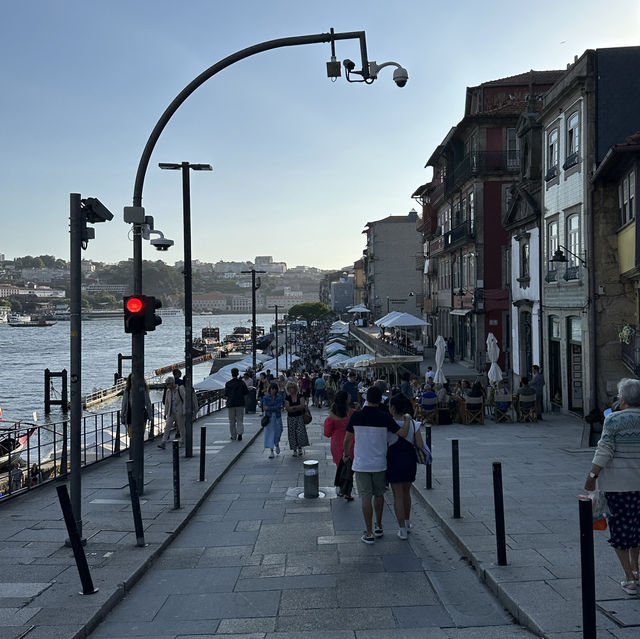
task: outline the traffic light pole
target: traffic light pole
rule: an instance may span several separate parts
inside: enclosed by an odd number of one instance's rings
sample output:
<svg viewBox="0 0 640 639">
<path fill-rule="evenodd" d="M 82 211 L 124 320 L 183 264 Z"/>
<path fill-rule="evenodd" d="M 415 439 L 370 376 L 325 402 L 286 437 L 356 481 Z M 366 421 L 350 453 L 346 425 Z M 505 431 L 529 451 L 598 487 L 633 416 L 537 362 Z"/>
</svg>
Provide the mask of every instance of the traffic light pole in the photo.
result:
<svg viewBox="0 0 640 639">
<path fill-rule="evenodd" d="M 144 359 L 144 332 L 132 333 L 132 391 L 130 395 L 131 406 L 132 432 L 130 444 L 130 458 L 133 462 L 133 474 L 140 494 L 144 494 Z M 134 295 L 142 295 L 142 237 L 141 226 L 134 224 L 133 231 L 133 267 Z"/>
</svg>

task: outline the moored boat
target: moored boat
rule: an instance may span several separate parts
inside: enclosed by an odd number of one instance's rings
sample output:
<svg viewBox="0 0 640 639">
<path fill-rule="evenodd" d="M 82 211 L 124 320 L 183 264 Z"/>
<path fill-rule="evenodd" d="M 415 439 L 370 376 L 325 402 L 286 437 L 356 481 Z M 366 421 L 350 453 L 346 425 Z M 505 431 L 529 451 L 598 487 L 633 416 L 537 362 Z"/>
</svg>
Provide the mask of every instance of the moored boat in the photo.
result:
<svg viewBox="0 0 640 639">
<path fill-rule="evenodd" d="M 54 325 L 57 323 L 54 321 L 49 321 L 42 319 L 37 320 L 21 321 L 16 322 L 10 321 L 8 322 L 9 326 L 16 327 L 49 327 Z"/>
</svg>

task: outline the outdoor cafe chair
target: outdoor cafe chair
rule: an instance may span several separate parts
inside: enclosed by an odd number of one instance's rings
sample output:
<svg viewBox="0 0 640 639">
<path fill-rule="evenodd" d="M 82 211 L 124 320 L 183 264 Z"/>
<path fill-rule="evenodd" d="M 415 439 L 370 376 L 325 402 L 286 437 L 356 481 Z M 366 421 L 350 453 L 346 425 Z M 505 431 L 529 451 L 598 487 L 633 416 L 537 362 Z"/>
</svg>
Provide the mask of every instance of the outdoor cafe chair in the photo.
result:
<svg viewBox="0 0 640 639">
<path fill-rule="evenodd" d="M 463 423 L 468 425 L 476 423 L 480 424 L 484 424 L 484 401 L 482 397 L 465 397 L 463 400 Z"/>
</svg>

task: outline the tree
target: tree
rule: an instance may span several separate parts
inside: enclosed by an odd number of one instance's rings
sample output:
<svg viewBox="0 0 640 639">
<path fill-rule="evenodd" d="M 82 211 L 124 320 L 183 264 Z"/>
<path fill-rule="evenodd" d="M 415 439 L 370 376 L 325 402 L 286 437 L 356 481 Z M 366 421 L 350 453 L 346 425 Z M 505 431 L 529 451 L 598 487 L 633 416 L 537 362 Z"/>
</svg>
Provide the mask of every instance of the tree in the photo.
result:
<svg viewBox="0 0 640 639">
<path fill-rule="evenodd" d="M 326 304 L 319 302 L 305 302 L 292 306 L 288 313 L 289 320 L 295 320 L 299 319 L 307 321 L 309 325 L 314 321 L 319 319 L 324 316 L 332 314 L 331 309 Z"/>
</svg>

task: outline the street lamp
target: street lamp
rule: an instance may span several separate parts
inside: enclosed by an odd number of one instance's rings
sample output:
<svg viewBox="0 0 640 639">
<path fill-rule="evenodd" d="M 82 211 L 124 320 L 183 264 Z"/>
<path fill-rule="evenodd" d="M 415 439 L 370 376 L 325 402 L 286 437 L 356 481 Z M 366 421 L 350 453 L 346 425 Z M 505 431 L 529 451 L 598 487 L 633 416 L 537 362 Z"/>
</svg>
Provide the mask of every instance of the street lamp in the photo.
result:
<svg viewBox="0 0 640 639">
<path fill-rule="evenodd" d="M 568 259 L 561 249 L 562 249 L 571 255 L 581 263 L 585 267 L 587 266 L 586 261 L 571 251 L 563 245 L 559 245 L 559 246 L 554 253 L 551 261 L 555 263 L 567 263 Z"/>
<path fill-rule="evenodd" d="M 139 162 L 135 180 L 132 206 L 124 209 L 124 221 L 133 225 L 133 293 L 137 295 L 142 294 L 142 229 L 145 224 L 145 213 L 142 204 L 143 188 L 147 170 L 153 151 L 161 134 L 173 115 L 192 93 L 216 74 L 239 61 L 262 52 L 279 48 L 328 42 L 331 46 L 331 59 L 326 66 L 327 75 L 332 81 L 341 76 L 341 66 L 335 55 L 335 42 L 343 40 L 359 40 L 362 69 L 355 71 L 355 63 L 345 64 L 348 81 L 353 74 L 360 75 L 364 83 L 371 84 L 377 77 L 377 71 L 385 66 L 395 66 L 394 80 L 398 86 L 404 86 L 408 78 L 407 72 L 396 63 L 385 63 L 371 67 L 368 58 L 365 31 L 335 33 L 332 28 L 329 33 L 325 33 L 276 39 L 260 43 L 241 50 L 230 55 L 211 66 L 190 82 L 174 99 L 159 118 L 146 143 Z M 139 449 L 133 457 L 134 475 L 141 490 L 143 485 L 143 469 L 142 440 L 141 436 L 144 426 L 144 333 L 132 334 L 132 393 L 131 400 L 132 426 L 136 443 L 139 438 Z"/>
<path fill-rule="evenodd" d="M 246 274 L 251 273 L 252 277 L 252 333 L 253 371 L 255 376 L 257 367 L 256 352 L 257 347 L 256 324 L 256 291 L 260 286 L 261 282 L 259 277 L 256 284 L 256 273 L 264 274 L 267 271 L 257 270 L 255 268 L 247 271 L 241 271 L 241 273 Z"/>
<path fill-rule="evenodd" d="M 193 340 L 192 305 L 192 267 L 191 244 L 191 213 L 190 190 L 190 170 L 199 171 L 212 171 L 212 166 L 208 164 L 194 164 L 187 162 L 179 163 L 159 163 L 159 168 L 167 170 L 180 170 L 182 174 L 183 218 L 184 248 L 183 268 L 184 280 L 185 349 L 185 422 L 184 426 L 185 440 L 185 457 L 193 457 L 193 415 L 192 396 L 193 374 L 193 359 L 192 344 Z"/>
<path fill-rule="evenodd" d="M 276 371 L 276 380 L 279 376 L 279 356 L 278 349 L 279 351 L 278 334 L 278 305 L 273 306 L 268 308 L 275 308 L 275 349 L 276 357 L 275 361 Z"/>
</svg>

